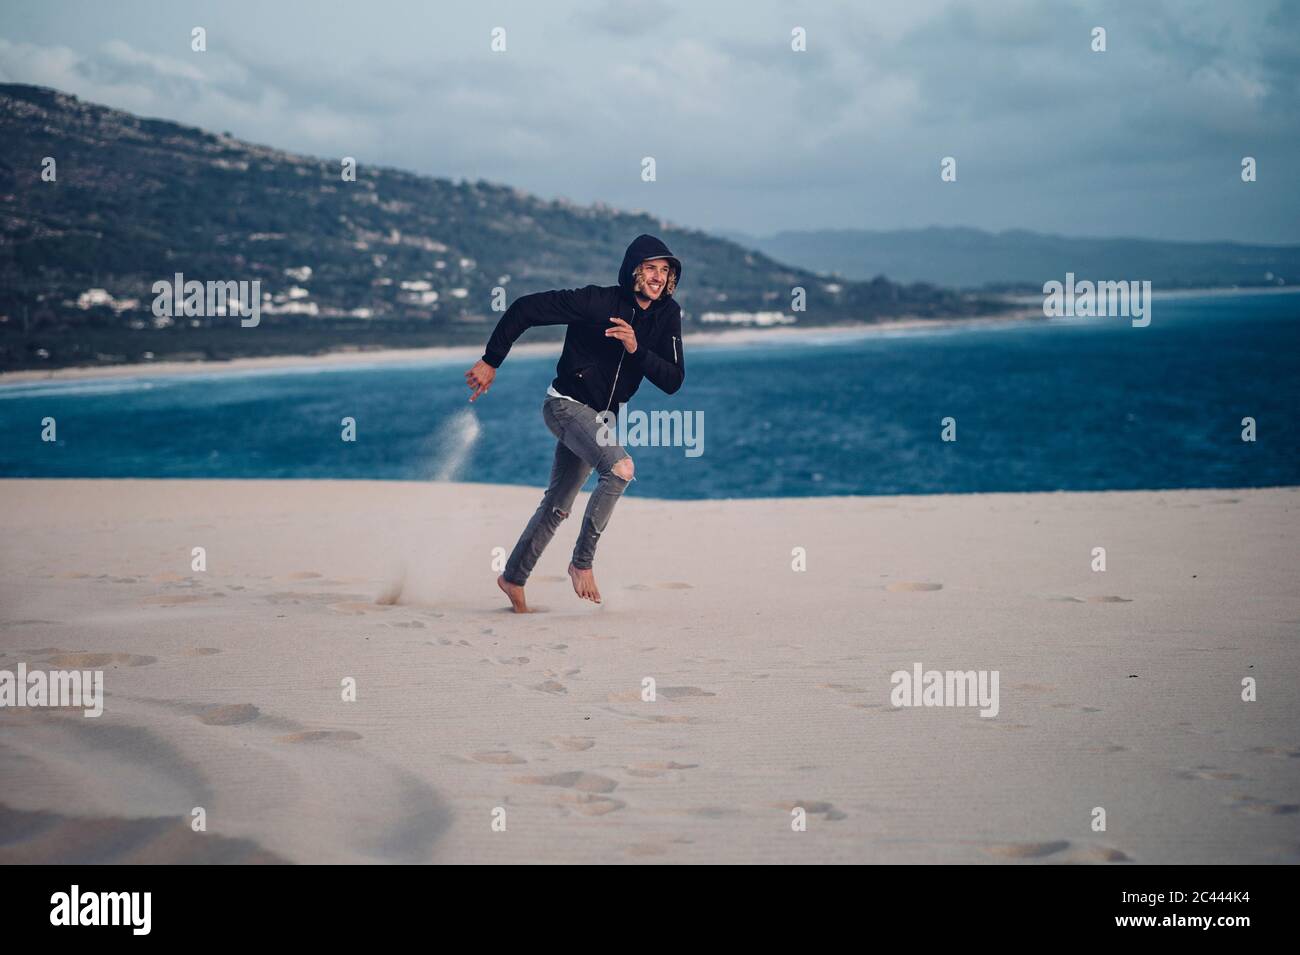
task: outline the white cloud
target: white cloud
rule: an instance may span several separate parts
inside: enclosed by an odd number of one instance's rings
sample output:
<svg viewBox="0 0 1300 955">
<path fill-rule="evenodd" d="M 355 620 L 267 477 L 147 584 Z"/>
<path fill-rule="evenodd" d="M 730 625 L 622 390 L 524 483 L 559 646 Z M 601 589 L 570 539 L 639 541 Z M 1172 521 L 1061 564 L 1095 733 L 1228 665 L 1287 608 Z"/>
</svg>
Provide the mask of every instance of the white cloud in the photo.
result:
<svg viewBox="0 0 1300 955">
<path fill-rule="evenodd" d="M 802 226 L 984 224 L 1071 232 L 1079 221 L 1131 221 L 1137 181 L 1158 206 L 1147 231 L 1213 236 L 1220 223 L 1207 199 L 1208 162 L 1226 149 L 1293 156 L 1300 134 L 1289 118 L 1300 72 L 1289 19 L 1277 4 L 1225 5 L 1214 0 L 1052 0 L 904 0 L 791 5 L 781 0 L 638 7 L 604 1 L 429 12 L 423 4 L 396 0 L 380 14 L 347 21 L 316 16 L 313 6 L 228 0 L 208 16 L 209 52 L 193 55 L 176 21 L 161 28 L 129 7 L 84 10 L 95 40 L 78 44 L 53 14 L 23 41 L 0 39 L 0 78 L 52 86 L 107 105 L 221 131 L 289 150 L 457 177 L 492 179 L 541 194 L 647 209 L 671 221 L 763 231 Z M 1297 186 L 1274 177 L 1257 185 L 1278 222 L 1296 212 Z M 944 154 L 960 158 L 960 188 L 937 192 L 937 161 Z M 1101 56 L 1086 49 L 1092 25 L 1108 26 L 1110 50 Z M 487 31 L 499 23 L 509 29 L 509 53 L 490 53 Z M 659 182 L 641 183 L 638 163 L 645 154 L 657 157 Z M 808 29 L 808 53 L 789 50 L 794 25 Z M 1137 180 L 1134 167 L 1161 171 Z"/>
</svg>

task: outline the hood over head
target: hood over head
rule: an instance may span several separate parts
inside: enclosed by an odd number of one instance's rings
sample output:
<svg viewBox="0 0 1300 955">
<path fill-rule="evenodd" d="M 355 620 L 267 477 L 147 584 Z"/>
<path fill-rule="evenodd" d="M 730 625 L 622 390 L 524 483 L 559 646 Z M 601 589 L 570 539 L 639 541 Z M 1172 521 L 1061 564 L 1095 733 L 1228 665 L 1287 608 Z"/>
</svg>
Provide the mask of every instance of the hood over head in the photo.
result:
<svg viewBox="0 0 1300 955">
<path fill-rule="evenodd" d="M 680 285 L 682 270 L 682 263 L 659 238 L 648 234 L 642 234 L 635 238 L 627 248 L 619 273 L 619 284 L 629 296 L 634 294 L 634 270 L 640 263 L 650 259 L 657 259 L 661 258 L 669 260 L 676 284 Z M 651 307 L 670 298 L 670 294 L 666 290 Z"/>
</svg>

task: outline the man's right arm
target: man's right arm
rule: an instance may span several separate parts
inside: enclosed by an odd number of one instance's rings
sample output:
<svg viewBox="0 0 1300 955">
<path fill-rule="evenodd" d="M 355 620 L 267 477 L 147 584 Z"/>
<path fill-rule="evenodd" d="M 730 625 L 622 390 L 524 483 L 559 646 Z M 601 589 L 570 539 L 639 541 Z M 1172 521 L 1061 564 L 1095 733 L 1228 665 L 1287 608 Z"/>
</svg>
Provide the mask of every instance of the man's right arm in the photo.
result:
<svg viewBox="0 0 1300 955">
<path fill-rule="evenodd" d="M 509 352 L 514 342 L 527 328 L 542 325 L 572 324 L 576 322 L 599 321 L 598 294 L 599 286 L 589 285 L 582 288 L 547 291 L 524 295 L 511 304 L 497 324 L 487 344 L 482 360 L 494 368 L 498 368 Z"/>
</svg>

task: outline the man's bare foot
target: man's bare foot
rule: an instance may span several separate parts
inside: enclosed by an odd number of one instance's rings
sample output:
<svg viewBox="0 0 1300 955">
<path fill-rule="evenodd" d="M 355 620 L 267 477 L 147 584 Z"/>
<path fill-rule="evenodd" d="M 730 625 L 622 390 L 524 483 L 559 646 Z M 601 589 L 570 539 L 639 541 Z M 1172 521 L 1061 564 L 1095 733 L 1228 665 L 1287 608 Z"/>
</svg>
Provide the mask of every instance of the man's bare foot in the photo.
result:
<svg viewBox="0 0 1300 955">
<path fill-rule="evenodd" d="M 497 579 L 498 586 L 508 597 L 515 613 L 529 613 L 525 600 L 524 587 L 508 582 L 501 574 Z"/>
<path fill-rule="evenodd" d="M 599 604 L 601 600 L 592 569 L 580 569 L 571 564 L 568 568 L 568 572 L 573 582 L 575 593 L 581 598 L 590 600 L 595 603 Z"/>
</svg>

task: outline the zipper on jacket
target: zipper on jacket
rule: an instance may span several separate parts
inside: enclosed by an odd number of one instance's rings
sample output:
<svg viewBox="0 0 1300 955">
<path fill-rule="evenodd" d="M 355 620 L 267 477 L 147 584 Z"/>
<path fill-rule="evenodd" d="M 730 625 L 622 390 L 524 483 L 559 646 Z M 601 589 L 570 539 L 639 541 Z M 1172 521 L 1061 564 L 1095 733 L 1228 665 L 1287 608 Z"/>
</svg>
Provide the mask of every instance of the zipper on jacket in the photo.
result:
<svg viewBox="0 0 1300 955">
<path fill-rule="evenodd" d="M 610 397 L 607 403 L 606 411 L 608 411 L 612 405 L 612 400 L 616 387 L 618 375 L 621 370 L 621 366 L 623 359 L 626 354 L 626 348 L 622 348 L 622 352 L 611 387 Z M 634 300 L 633 314 L 632 317 L 634 322 L 636 313 L 636 304 Z"/>
<path fill-rule="evenodd" d="M 612 404 L 612 400 L 616 386 L 618 376 L 624 356 L 621 355 L 611 387 L 610 397 L 605 410 L 608 411 Z M 624 355 L 626 354 L 626 350 L 624 348 Z"/>
<path fill-rule="evenodd" d="M 675 336 L 672 336 L 672 340 L 674 357 L 674 362 L 676 365 L 677 361 L 676 340 Z"/>
</svg>

